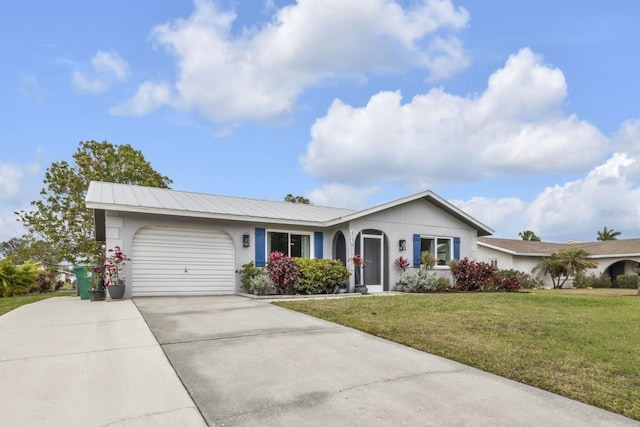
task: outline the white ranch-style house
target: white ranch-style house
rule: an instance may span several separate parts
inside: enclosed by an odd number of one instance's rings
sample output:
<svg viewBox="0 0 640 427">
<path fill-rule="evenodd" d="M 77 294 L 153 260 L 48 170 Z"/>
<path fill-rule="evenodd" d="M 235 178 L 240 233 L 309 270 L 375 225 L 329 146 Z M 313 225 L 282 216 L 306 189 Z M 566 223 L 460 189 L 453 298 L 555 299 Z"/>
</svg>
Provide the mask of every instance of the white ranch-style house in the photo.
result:
<svg viewBox="0 0 640 427">
<path fill-rule="evenodd" d="M 97 240 L 105 242 L 107 248 L 120 247 L 131 259 L 126 268 L 127 288 L 125 297 L 153 295 L 197 295 L 232 294 L 241 292 L 239 275 L 234 273 L 237 268 L 251 261 L 260 267 L 265 265 L 271 251 L 279 251 L 291 256 L 311 258 L 328 258 L 341 260 L 352 272 L 354 267 L 347 261 L 356 254 L 362 255 L 367 261 L 361 276 L 370 293 L 392 290 L 401 273 L 394 265 L 394 260 L 401 255 L 410 260 L 414 269 L 420 266 L 420 251 L 428 250 L 437 257 L 440 270 L 444 273 L 450 260 L 466 258 L 478 259 L 478 237 L 492 235 L 493 230 L 432 192 L 426 191 L 358 211 L 347 209 L 215 195 L 122 184 L 91 182 L 86 197 L 86 206 L 94 210 Z M 349 290 L 354 290 L 354 274 L 350 277 Z"/>
<path fill-rule="evenodd" d="M 555 243 L 484 237 L 479 237 L 478 242 L 478 260 L 492 264 L 501 269 L 513 269 L 532 274 L 533 268 L 544 258 L 562 249 L 579 248 L 590 254 L 589 259 L 597 263 L 597 268 L 586 270 L 586 274 L 608 274 L 616 287 L 616 276 L 623 274 L 636 274 L 633 267 L 640 262 L 640 238 L 590 242 L 579 242 Z M 547 275 L 545 282 L 547 286 L 552 287 L 551 279 Z M 571 279 L 564 286 L 571 286 Z"/>
</svg>

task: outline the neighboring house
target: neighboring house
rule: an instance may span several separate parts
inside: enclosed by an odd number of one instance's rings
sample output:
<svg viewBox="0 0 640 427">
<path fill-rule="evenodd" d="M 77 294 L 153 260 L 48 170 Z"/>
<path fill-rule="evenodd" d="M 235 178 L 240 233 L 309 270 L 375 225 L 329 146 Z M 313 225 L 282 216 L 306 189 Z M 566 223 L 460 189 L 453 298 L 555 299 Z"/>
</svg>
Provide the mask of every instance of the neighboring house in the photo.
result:
<svg viewBox="0 0 640 427">
<path fill-rule="evenodd" d="M 361 275 L 370 292 L 392 290 L 401 273 L 394 265 L 394 260 L 401 255 L 411 260 L 414 268 L 419 267 L 421 251 L 429 250 L 439 259 L 439 270 L 448 272 L 447 261 L 468 257 L 476 260 L 478 236 L 490 235 L 492 230 L 429 190 L 424 192 L 358 211 L 299 204 L 195 193 L 148 187 L 98 182 L 91 182 L 86 197 L 86 206 L 93 209 L 96 222 L 96 239 L 105 242 L 108 249 L 118 245 L 132 260 L 126 267 L 127 289 L 125 296 L 231 294 L 241 292 L 239 276 L 233 272 L 242 265 L 252 261 L 259 267 L 265 266 L 272 251 L 279 251 L 295 257 L 340 259 L 352 272 L 354 267 L 347 261 L 355 254 L 361 254 L 368 262 Z M 355 277 L 351 274 L 349 289 L 353 290 Z"/>
<path fill-rule="evenodd" d="M 635 274 L 633 267 L 640 262 L 640 238 L 591 242 L 580 242 L 572 241 L 565 243 L 555 243 L 481 237 L 478 241 L 478 260 L 492 264 L 501 269 L 514 269 L 532 274 L 533 269 L 544 257 L 548 257 L 553 253 L 563 249 L 579 248 L 584 250 L 590 254 L 589 258 L 598 264 L 597 268 L 587 270 L 586 274 L 607 274 L 611 277 L 613 285 L 616 286 L 615 280 L 618 275 L 625 274 Z M 552 286 L 551 279 L 547 276 L 544 281 L 547 285 Z M 566 286 L 572 281 L 568 281 Z"/>
</svg>

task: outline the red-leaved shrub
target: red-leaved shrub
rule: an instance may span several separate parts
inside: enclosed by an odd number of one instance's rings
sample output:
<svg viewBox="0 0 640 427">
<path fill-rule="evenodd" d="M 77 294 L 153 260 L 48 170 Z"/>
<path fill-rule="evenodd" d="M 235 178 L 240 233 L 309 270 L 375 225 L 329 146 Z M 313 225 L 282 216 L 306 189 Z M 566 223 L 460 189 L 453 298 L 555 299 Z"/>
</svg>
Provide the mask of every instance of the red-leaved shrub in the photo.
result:
<svg viewBox="0 0 640 427">
<path fill-rule="evenodd" d="M 295 264 L 293 258 L 286 256 L 280 252 L 272 252 L 269 257 L 269 261 L 266 266 L 266 271 L 273 282 L 276 288 L 277 293 L 281 295 L 294 295 L 298 286 L 298 276 L 300 275 L 300 271 Z"/>
</svg>

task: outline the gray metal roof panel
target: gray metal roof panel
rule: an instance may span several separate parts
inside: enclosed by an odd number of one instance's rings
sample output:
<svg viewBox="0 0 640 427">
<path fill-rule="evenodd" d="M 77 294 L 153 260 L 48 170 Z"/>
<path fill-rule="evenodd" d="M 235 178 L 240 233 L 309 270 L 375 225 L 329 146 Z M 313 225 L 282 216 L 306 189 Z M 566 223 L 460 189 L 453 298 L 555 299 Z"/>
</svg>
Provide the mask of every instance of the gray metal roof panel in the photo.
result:
<svg viewBox="0 0 640 427">
<path fill-rule="evenodd" d="M 182 212 L 187 212 L 194 216 L 213 216 L 220 217 L 229 216 L 236 220 L 244 217 L 248 220 L 284 220 L 321 223 L 350 214 L 352 210 L 347 209 L 262 200 L 188 192 L 167 189 L 121 184 L 98 182 L 91 182 L 85 200 L 88 207 L 93 208 L 138 212 L 151 212 L 169 214 L 178 214 Z"/>
</svg>

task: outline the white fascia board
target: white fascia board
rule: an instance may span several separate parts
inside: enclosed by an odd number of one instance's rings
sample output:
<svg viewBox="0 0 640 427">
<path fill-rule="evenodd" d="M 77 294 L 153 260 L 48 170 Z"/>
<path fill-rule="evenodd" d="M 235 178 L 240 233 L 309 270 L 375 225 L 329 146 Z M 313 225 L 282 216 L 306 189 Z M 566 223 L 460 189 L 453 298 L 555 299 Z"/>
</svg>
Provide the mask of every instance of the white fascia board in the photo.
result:
<svg viewBox="0 0 640 427">
<path fill-rule="evenodd" d="M 214 219 L 243 222 L 260 223 L 267 223 L 325 228 L 325 224 L 317 221 L 292 220 L 288 219 L 267 217 L 257 217 L 242 215 L 220 214 L 194 211 L 174 210 L 162 208 L 135 207 L 123 205 L 106 204 L 91 202 L 87 202 L 86 207 L 92 209 L 102 209 L 106 211 L 111 211 L 146 214 L 153 214 L 167 216 L 190 217 L 195 218 Z"/>
<path fill-rule="evenodd" d="M 629 258 L 640 257 L 640 253 L 630 253 L 628 254 L 611 254 L 595 255 L 591 255 L 586 258 L 589 258 L 597 259 L 600 258 Z"/>
<path fill-rule="evenodd" d="M 551 253 L 537 253 L 519 252 L 511 250 L 497 246 L 489 244 L 485 242 L 478 241 L 477 243 L 478 245 L 505 253 L 516 256 L 537 256 L 546 257 L 551 255 Z"/>
</svg>

